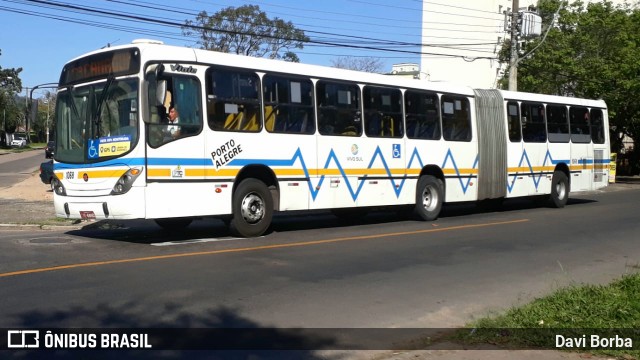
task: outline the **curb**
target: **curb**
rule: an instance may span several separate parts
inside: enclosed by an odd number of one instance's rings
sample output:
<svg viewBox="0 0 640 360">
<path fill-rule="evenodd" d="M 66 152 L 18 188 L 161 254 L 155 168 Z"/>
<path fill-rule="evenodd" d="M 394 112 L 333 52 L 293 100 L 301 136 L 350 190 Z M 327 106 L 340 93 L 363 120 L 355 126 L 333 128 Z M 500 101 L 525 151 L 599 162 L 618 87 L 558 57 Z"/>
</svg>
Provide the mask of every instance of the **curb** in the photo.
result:
<svg viewBox="0 0 640 360">
<path fill-rule="evenodd" d="M 82 229 L 85 225 L 57 225 L 41 224 L 43 225 L 37 224 L 18 224 L 4 223 L 0 223 L 0 229 L 7 230 L 43 230 L 47 231 L 56 230 L 64 230 L 68 231 L 73 230 L 78 230 Z"/>
</svg>

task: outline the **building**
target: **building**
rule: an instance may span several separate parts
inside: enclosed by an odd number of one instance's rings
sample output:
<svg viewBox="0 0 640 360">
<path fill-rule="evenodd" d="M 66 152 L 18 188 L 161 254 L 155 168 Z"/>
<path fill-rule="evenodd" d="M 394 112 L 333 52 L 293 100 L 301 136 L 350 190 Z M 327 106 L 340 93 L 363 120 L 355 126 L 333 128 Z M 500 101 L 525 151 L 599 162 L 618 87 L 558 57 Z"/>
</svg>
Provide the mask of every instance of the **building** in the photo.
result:
<svg viewBox="0 0 640 360">
<path fill-rule="evenodd" d="M 429 0 L 423 0 L 422 40 L 421 77 L 433 81 L 449 81 L 480 88 L 491 88 L 495 86 L 500 65 L 496 59 L 496 54 L 499 50 L 502 42 L 507 34 L 504 29 L 505 12 L 511 5 L 511 0 L 460 0 L 450 4 Z M 526 1 L 522 0 L 520 6 L 527 6 Z"/>
<path fill-rule="evenodd" d="M 503 73 L 503 69 L 496 59 L 502 43 L 510 35 L 505 29 L 505 11 L 511 10 L 512 0 L 461 0 L 454 2 L 423 0 L 422 39 L 421 78 L 433 81 L 449 81 L 479 88 L 495 88 L 498 80 Z M 519 9 L 537 5 L 537 0 L 519 0 Z M 613 4 L 622 4 L 625 0 L 614 0 Z M 637 4 L 638 0 L 629 0 L 630 3 Z"/>
</svg>

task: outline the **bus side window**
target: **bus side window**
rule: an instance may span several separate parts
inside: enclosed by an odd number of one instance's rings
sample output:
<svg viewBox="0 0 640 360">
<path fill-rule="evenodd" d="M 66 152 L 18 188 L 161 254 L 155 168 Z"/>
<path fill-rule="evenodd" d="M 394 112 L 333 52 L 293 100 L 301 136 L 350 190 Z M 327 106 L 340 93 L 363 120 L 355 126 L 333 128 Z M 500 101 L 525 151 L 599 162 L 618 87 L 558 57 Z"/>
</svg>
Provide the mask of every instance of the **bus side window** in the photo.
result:
<svg viewBox="0 0 640 360">
<path fill-rule="evenodd" d="M 522 103 L 521 108 L 521 117 L 523 140 L 528 143 L 545 143 L 547 138 L 546 133 L 546 128 L 544 112 L 544 106 L 540 103 Z"/>
<path fill-rule="evenodd" d="M 364 100 L 364 108 L 365 132 L 368 137 L 378 137 L 397 138 L 403 136 L 402 122 L 400 121 L 402 114 L 401 94 L 400 90 L 396 89 L 385 88 L 369 86 L 365 86 L 363 96 Z"/>
<path fill-rule="evenodd" d="M 598 144 L 605 144 L 605 133 L 603 113 L 602 109 L 591 109 L 590 114 L 590 118 L 591 122 L 590 124 L 591 130 L 590 130 L 593 142 L 593 143 Z"/>
<path fill-rule="evenodd" d="M 467 98 L 444 95 L 441 100 L 442 119 L 443 127 L 443 132 L 445 140 L 454 141 L 471 141 L 471 128 L 469 108 L 470 106 Z"/>
<path fill-rule="evenodd" d="M 318 127 L 320 134 L 325 135 L 352 136 L 361 136 L 362 132 L 362 123 L 360 107 L 360 90 L 358 86 L 353 84 L 320 80 L 317 84 L 316 90 L 317 94 L 318 122 Z"/>
<path fill-rule="evenodd" d="M 292 78 L 267 74 L 263 79 L 263 91 L 265 122 L 265 127 L 268 132 L 302 134 L 312 134 L 316 131 L 314 121 L 308 121 L 314 118 L 313 93 L 313 85 L 310 79 L 306 79 Z"/>
<path fill-rule="evenodd" d="M 564 105 L 547 105 L 546 109 L 547 121 L 548 138 L 550 142 L 563 143 L 568 143 L 570 139 L 569 130 L 567 111 L 567 107 Z"/>
<path fill-rule="evenodd" d="M 407 137 L 413 139 L 437 140 L 441 138 L 440 113 L 439 102 L 437 94 L 423 91 L 408 90 L 405 92 L 406 126 Z"/>
<path fill-rule="evenodd" d="M 212 67 L 207 70 L 206 77 L 208 121 L 209 127 L 214 130 L 223 131 L 252 132 L 259 132 L 262 128 L 262 113 L 259 95 L 259 76 L 252 72 L 229 69 L 220 69 Z"/>
<path fill-rule="evenodd" d="M 571 134 L 571 141 L 575 143 L 589 143 L 591 139 L 589 123 L 589 110 L 585 107 L 571 106 L 569 112 L 569 119 Z"/>
<path fill-rule="evenodd" d="M 522 139 L 520 119 L 520 111 L 518 102 L 509 101 L 507 104 L 507 114 L 508 130 L 509 138 L 511 142 L 520 142 Z"/>
<path fill-rule="evenodd" d="M 203 127 L 201 97 L 201 85 L 197 78 L 188 76 L 178 75 L 173 75 L 166 78 L 168 86 L 167 96 L 163 105 L 153 107 L 150 111 L 152 117 L 152 121 L 149 125 L 149 144 L 153 147 L 158 147 L 166 143 L 183 138 L 196 135 L 200 133 Z M 168 112 L 172 107 L 177 111 L 178 117 L 173 125 L 169 125 L 169 116 Z M 174 130 L 170 134 L 169 130 Z"/>
</svg>

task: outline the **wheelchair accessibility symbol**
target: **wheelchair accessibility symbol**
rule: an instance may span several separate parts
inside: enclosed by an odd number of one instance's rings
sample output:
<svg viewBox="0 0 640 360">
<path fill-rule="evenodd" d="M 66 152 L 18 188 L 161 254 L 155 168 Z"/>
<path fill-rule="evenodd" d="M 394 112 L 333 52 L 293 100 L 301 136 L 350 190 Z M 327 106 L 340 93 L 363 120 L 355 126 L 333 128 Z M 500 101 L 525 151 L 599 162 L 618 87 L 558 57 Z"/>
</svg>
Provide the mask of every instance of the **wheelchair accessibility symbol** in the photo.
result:
<svg viewBox="0 0 640 360">
<path fill-rule="evenodd" d="M 88 158 L 91 159 L 96 159 L 99 157 L 98 146 L 99 141 L 98 139 L 94 140 L 90 139 L 88 142 Z"/>
<path fill-rule="evenodd" d="M 393 158 L 401 158 L 401 144 L 393 144 Z"/>
</svg>

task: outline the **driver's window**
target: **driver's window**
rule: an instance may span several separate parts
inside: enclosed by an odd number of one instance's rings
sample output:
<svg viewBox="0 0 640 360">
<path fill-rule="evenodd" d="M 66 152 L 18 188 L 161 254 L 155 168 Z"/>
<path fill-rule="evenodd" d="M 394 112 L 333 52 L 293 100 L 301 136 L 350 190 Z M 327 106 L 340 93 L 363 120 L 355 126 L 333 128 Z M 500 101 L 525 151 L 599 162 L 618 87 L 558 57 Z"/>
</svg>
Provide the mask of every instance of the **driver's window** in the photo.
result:
<svg viewBox="0 0 640 360">
<path fill-rule="evenodd" d="M 197 78 L 185 76 L 163 76 L 161 80 L 165 80 L 167 85 L 163 104 L 154 106 L 152 104 L 150 109 L 151 119 L 149 126 L 148 142 L 150 146 L 157 147 L 170 142 L 187 137 L 199 134 L 202 130 L 202 113 L 200 83 Z"/>
</svg>

